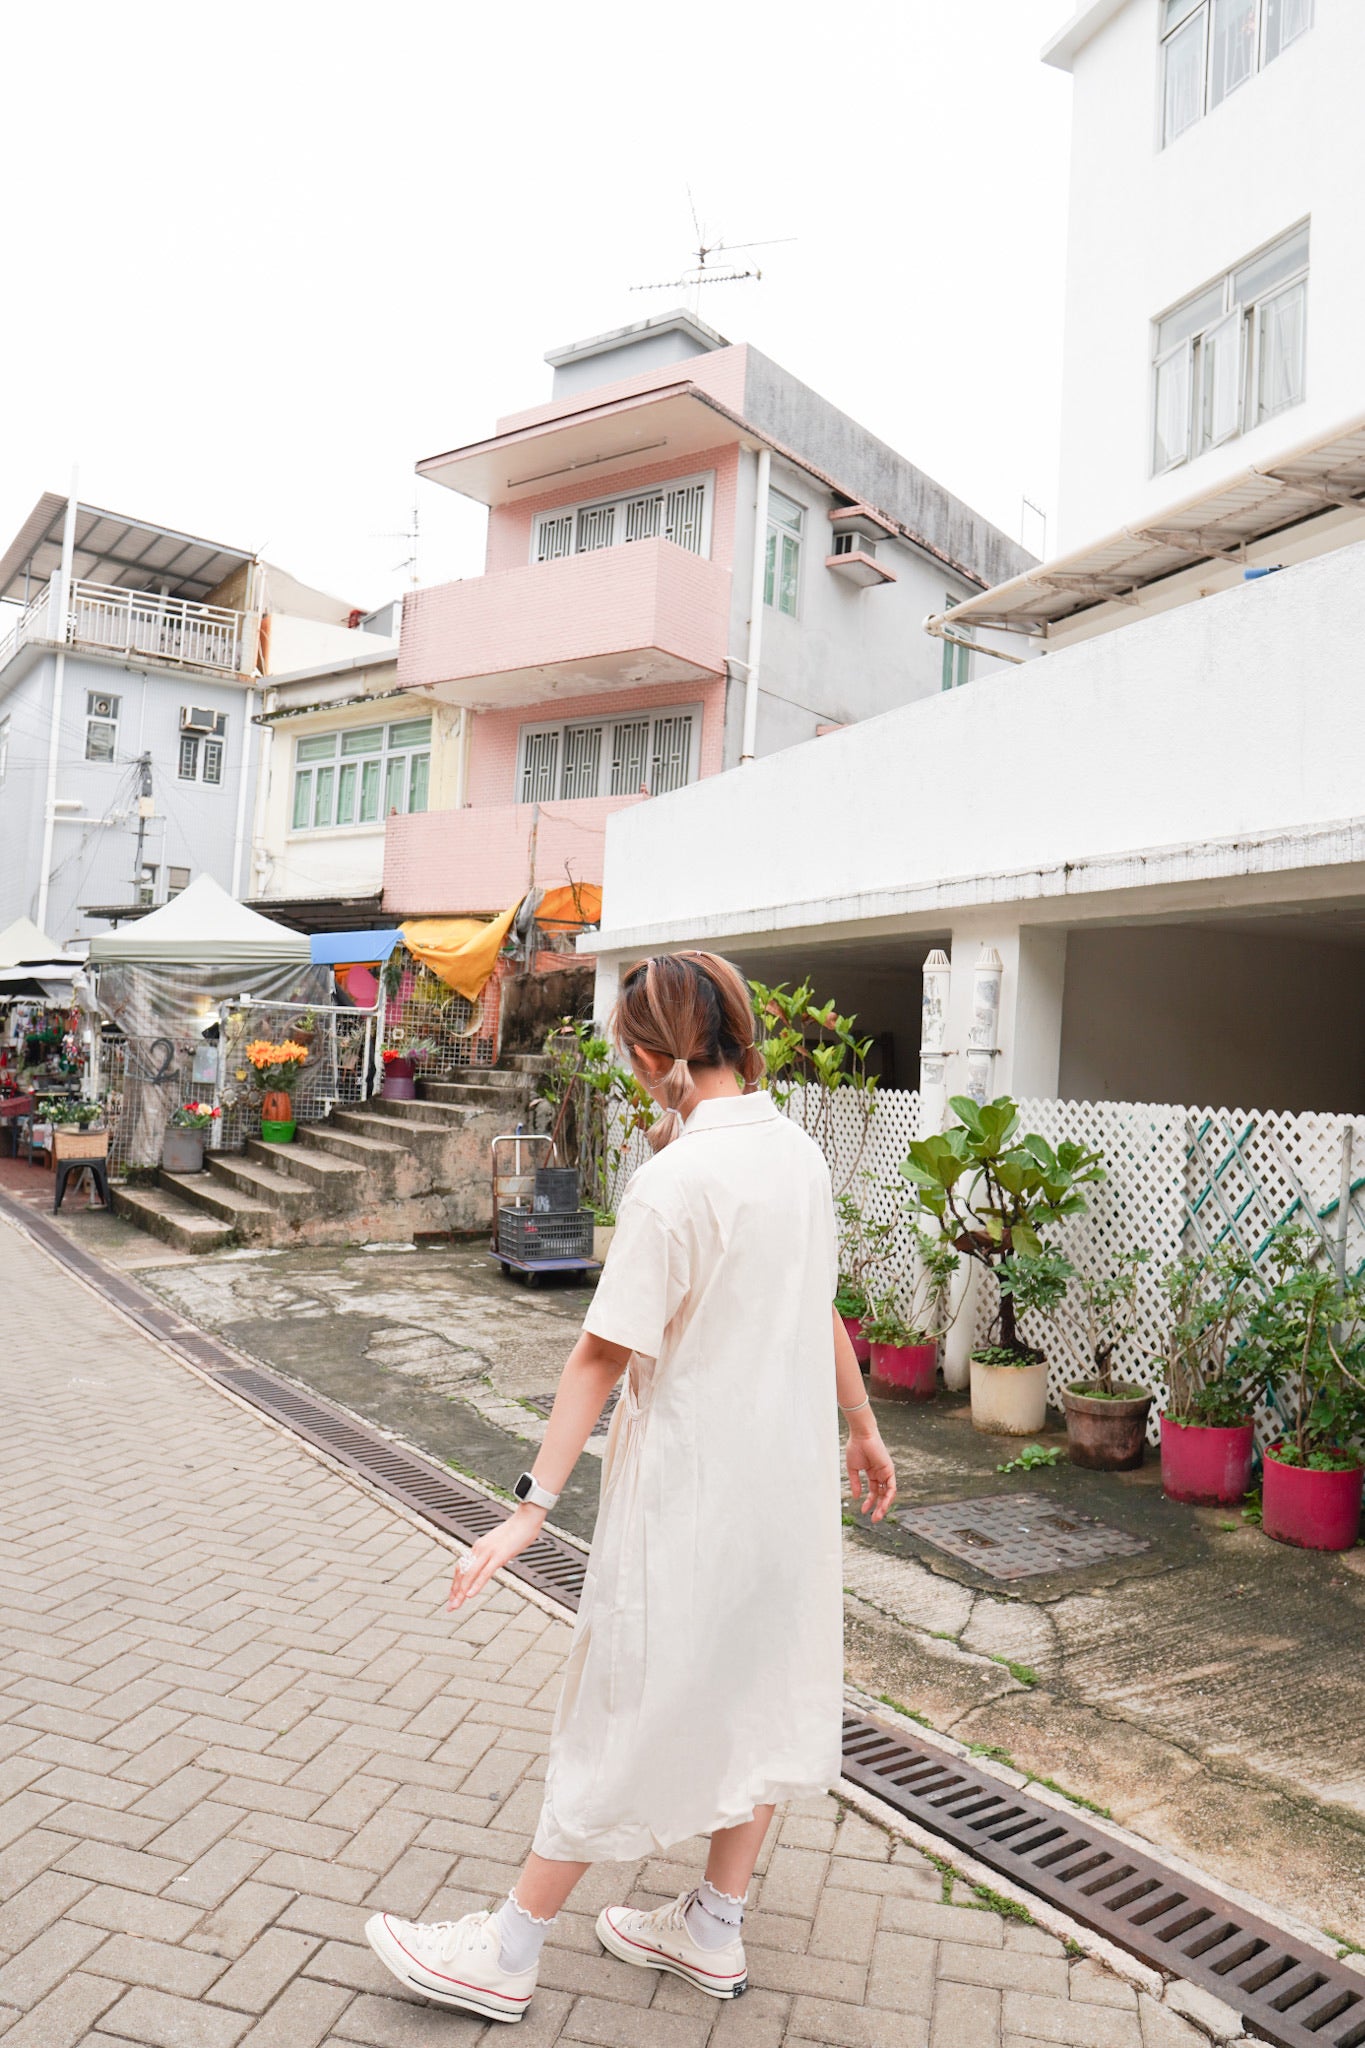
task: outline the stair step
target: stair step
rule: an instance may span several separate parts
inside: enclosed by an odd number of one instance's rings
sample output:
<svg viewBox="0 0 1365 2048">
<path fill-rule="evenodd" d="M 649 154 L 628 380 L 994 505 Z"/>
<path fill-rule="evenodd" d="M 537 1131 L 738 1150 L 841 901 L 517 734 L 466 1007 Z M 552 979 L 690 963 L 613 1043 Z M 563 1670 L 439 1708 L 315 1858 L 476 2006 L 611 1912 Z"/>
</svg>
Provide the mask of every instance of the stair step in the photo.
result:
<svg viewBox="0 0 1365 2048">
<path fill-rule="evenodd" d="M 268 1225 L 274 1213 L 270 1205 L 206 1173 L 180 1175 L 161 1169 L 158 1178 L 159 1186 L 176 1195 L 195 1208 L 227 1223 L 235 1229 L 248 1231 Z"/>
<path fill-rule="evenodd" d="M 348 1125 L 345 1129 L 328 1126 L 312 1126 L 308 1141 L 310 1146 L 363 1166 L 382 1166 L 407 1155 L 409 1148 L 387 1137 L 379 1138 L 361 1134 Z M 381 1124 L 381 1119 L 367 1119 L 357 1114 L 354 1121 Z"/>
<path fill-rule="evenodd" d="M 410 1149 L 409 1140 L 433 1136 L 448 1136 L 453 1124 L 447 1119 L 392 1116 L 358 1109 L 333 1112 L 333 1126 L 336 1131 L 354 1135 L 357 1141 L 363 1139 L 393 1150 Z"/>
<path fill-rule="evenodd" d="M 415 1125 L 447 1131 L 461 1126 L 468 1120 L 469 1106 L 450 1104 L 422 1099 L 402 1101 L 374 1098 L 366 1109 L 334 1112 L 334 1121 L 348 1128 L 351 1118 L 377 1119 L 393 1125 Z"/>
<path fill-rule="evenodd" d="M 115 1211 L 143 1229 L 182 1250 L 199 1253 L 215 1250 L 231 1244 L 235 1232 L 230 1224 L 210 1217 L 182 1200 L 178 1194 L 158 1186 L 136 1188 L 117 1185 L 112 1190 Z"/>
<path fill-rule="evenodd" d="M 263 1203 L 291 1214 L 296 1213 L 306 1205 L 309 1191 L 300 1181 L 249 1160 L 242 1154 L 210 1154 L 207 1161 L 209 1172 L 217 1179 L 249 1196 L 254 1196 Z"/>
<path fill-rule="evenodd" d="M 357 1186 L 364 1178 L 366 1168 L 338 1159 L 303 1142 L 280 1147 L 255 1139 L 246 1141 L 246 1156 L 255 1163 L 296 1180 L 336 1191 Z"/>
</svg>

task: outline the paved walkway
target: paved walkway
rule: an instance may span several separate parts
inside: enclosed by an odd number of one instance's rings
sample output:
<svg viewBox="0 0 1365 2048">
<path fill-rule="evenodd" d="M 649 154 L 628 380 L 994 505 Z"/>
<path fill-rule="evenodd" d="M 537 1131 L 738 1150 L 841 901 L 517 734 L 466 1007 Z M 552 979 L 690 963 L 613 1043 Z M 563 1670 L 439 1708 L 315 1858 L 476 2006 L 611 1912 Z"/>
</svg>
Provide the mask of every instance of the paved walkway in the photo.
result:
<svg viewBox="0 0 1365 2048">
<path fill-rule="evenodd" d="M 451 1559 L 439 1543 L 177 1364 L 0 1220 L 0 1290 L 6 1303 L 0 1398 L 0 2030 L 6 2048 L 138 2043 L 147 2048 L 425 2048 L 502 2032 L 403 1998 L 362 1943 L 361 1923 L 374 1904 L 437 1919 L 487 1904 L 508 1885 L 531 1833 L 566 1626 L 508 1587 L 456 1622 L 442 1611 Z M 1035 2041 L 1089 2048 L 1178 2048 L 1205 2040 L 1176 2016 L 1034 1928 L 943 1899 L 942 1878 L 926 1860 L 828 1799 L 788 1811 L 761 1877 L 749 1930 L 752 1993 L 732 2007 L 604 1956 L 592 1933 L 595 1910 L 614 1897 L 652 1903 L 696 1878 L 700 1844 L 654 1862 L 591 1872 L 555 1931 L 521 2041 L 629 2048 L 769 2048 L 801 2042 L 847 2048 L 1023 2048 Z"/>
</svg>

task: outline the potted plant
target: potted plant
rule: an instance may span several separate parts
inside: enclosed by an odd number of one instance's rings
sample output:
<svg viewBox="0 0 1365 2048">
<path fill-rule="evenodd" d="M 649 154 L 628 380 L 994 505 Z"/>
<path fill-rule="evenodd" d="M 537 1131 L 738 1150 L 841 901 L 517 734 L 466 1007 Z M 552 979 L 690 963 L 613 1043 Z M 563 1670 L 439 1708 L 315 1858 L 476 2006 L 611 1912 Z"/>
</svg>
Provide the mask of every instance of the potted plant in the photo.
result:
<svg viewBox="0 0 1365 2048">
<path fill-rule="evenodd" d="M 916 1272 L 909 1300 L 903 1314 L 894 1289 L 885 1293 L 862 1319 L 861 1329 L 870 1346 L 869 1392 L 880 1398 L 905 1401 L 931 1399 L 936 1391 L 938 1340 L 951 1324 L 950 1281 L 960 1262 L 958 1254 L 943 1240 L 915 1230 Z"/>
<path fill-rule="evenodd" d="M 64 1159 L 90 1160 L 107 1158 L 110 1135 L 107 1130 L 98 1128 L 103 1116 L 102 1103 L 65 1096 L 43 1098 L 38 1105 L 38 1116 L 51 1127 L 50 1152 L 53 1165 Z"/>
<path fill-rule="evenodd" d="M 865 1367 L 871 1363 L 872 1342 L 863 1325 L 872 1314 L 875 1276 L 885 1263 L 897 1225 L 870 1218 L 853 1195 L 845 1192 L 836 1197 L 839 1270 L 835 1309 L 843 1322 L 860 1365 Z"/>
<path fill-rule="evenodd" d="M 1020 1334 L 1019 1317 L 1031 1311 L 1048 1314 L 1064 1293 L 1070 1270 L 1060 1271 L 1055 1253 L 1042 1260 L 1044 1232 L 1087 1209 L 1083 1187 L 1106 1179 L 1101 1153 L 1067 1141 L 1055 1149 L 1037 1133 L 1018 1136 L 1020 1114 L 1008 1096 L 980 1106 L 971 1097 L 954 1096 L 949 1104 L 960 1121 L 946 1131 L 912 1143 L 901 1171 L 915 1189 L 917 1207 L 937 1223 L 939 1232 L 955 1251 L 978 1262 L 1001 1283 L 994 1328 L 998 1341 L 973 1353 L 970 1365 L 973 1426 L 990 1433 L 1031 1434 L 1044 1427 L 1046 1412 L 1046 1360 Z"/>
<path fill-rule="evenodd" d="M 222 1114 L 221 1108 L 212 1104 L 191 1101 L 179 1105 L 171 1114 L 169 1125 L 163 1136 L 161 1164 L 166 1171 L 176 1173 L 193 1173 L 203 1171 L 206 1135 Z"/>
<path fill-rule="evenodd" d="M 1083 1310 L 1084 1340 L 1083 1350 L 1060 1321 L 1055 1324 L 1064 1344 L 1082 1368 L 1082 1377 L 1062 1389 L 1070 1462 L 1083 1468 L 1110 1471 L 1133 1469 L 1142 1464 L 1145 1454 L 1147 1421 L 1154 1397 L 1149 1388 L 1115 1378 L 1115 1360 L 1139 1329 L 1137 1298 L 1141 1270 L 1151 1256 L 1147 1249 L 1131 1249 L 1118 1255 L 1112 1271 L 1099 1277 L 1083 1273 L 1074 1275 Z"/>
<path fill-rule="evenodd" d="M 383 1076 L 380 1093 L 383 1099 L 400 1100 L 411 1100 L 416 1098 L 415 1069 L 413 1061 L 403 1049 L 395 1047 L 382 1051 Z"/>
<path fill-rule="evenodd" d="M 565 1018 L 547 1037 L 544 1048 L 550 1066 L 540 1085 L 536 1105 L 553 1112 L 552 1133 L 553 1158 L 578 1169 L 585 1202 L 594 1211 L 594 1259 L 604 1259 L 611 1240 L 620 1182 L 633 1139 L 651 1127 L 657 1113 L 652 1100 L 633 1074 L 616 1060 L 611 1042 L 588 1021 Z"/>
<path fill-rule="evenodd" d="M 1254 1378 L 1239 1355 L 1237 1340 L 1242 1318 L 1256 1302 L 1254 1261 L 1231 1245 L 1200 1254 L 1185 1254 L 1164 1270 L 1160 1283 L 1169 1309 L 1165 1347 L 1158 1360 L 1168 1399 L 1160 1424 L 1162 1488 L 1168 1499 L 1203 1505 L 1225 1505 L 1240 1501 L 1250 1486 L 1255 1443 L 1250 1393 Z"/>
<path fill-rule="evenodd" d="M 292 1142 L 296 1127 L 293 1113 L 292 1088 L 308 1055 L 306 1048 L 291 1040 L 274 1043 L 265 1039 L 253 1041 L 246 1048 L 246 1058 L 255 1070 L 258 1084 L 262 1090 L 261 1111 L 261 1137 L 266 1143 L 286 1144 Z"/>
<path fill-rule="evenodd" d="M 1247 1363 L 1263 1371 L 1291 1420 L 1287 1433 L 1264 1451 L 1261 1527 L 1275 1540 L 1307 1548 L 1340 1552 L 1354 1546 L 1360 1531 L 1365 1432 L 1365 1287 L 1360 1278 L 1342 1279 L 1327 1262 L 1321 1245 L 1313 1233 L 1285 1228 L 1277 1232 L 1263 1259 L 1274 1278 L 1247 1325 Z"/>
</svg>

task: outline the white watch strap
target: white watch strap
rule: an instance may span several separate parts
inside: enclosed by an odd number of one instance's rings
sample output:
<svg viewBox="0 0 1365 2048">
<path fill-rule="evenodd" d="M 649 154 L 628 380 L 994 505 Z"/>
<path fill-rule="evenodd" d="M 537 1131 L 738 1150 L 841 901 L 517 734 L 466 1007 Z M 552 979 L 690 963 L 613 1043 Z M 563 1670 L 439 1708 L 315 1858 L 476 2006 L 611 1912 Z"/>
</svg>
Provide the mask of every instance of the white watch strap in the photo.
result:
<svg viewBox="0 0 1365 2048">
<path fill-rule="evenodd" d="M 556 1492 L 552 1492 L 541 1486 L 530 1473 L 524 1473 L 519 1480 L 515 1491 L 518 1499 L 526 1504 L 530 1504 L 548 1511 L 556 1505 L 560 1495 Z"/>
</svg>

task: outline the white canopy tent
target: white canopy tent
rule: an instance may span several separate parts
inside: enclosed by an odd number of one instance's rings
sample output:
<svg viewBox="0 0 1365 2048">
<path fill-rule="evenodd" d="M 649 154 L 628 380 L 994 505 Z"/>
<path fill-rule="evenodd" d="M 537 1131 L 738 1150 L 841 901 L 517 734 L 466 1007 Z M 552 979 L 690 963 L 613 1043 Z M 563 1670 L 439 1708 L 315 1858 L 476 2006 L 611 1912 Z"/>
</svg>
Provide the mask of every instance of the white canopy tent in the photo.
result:
<svg viewBox="0 0 1365 2048">
<path fill-rule="evenodd" d="M 0 997 L 41 995 L 55 1001 L 68 1001 L 85 964 L 79 956 L 63 953 L 61 948 L 25 916 L 17 919 L 0 934 Z"/>
<path fill-rule="evenodd" d="M 257 913 L 230 896 L 216 881 L 204 874 L 164 906 L 124 928 L 91 940 L 89 954 L 91 966 L 193 966 L 228 968 L 285 968 L 310 964 L 309 938 Z"/>
</svg>

